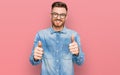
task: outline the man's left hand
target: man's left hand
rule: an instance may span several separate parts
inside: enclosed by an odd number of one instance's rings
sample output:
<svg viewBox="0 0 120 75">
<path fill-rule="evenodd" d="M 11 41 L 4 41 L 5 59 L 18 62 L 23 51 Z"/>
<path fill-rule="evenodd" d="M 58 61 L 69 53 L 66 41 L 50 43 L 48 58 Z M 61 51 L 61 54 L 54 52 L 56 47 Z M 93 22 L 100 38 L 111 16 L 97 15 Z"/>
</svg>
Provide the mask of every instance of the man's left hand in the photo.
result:
<svg viewBox="0 0 120 75">
<path fill-rule="evenodd" d="M 78 55 L 79 54 L 79 50 L 78 45 L 74 38 L 74 35 L 72 35 L 71 38 L 71 43 L 69 45 L 69 49 L 72 54 Z"/>
</svg>

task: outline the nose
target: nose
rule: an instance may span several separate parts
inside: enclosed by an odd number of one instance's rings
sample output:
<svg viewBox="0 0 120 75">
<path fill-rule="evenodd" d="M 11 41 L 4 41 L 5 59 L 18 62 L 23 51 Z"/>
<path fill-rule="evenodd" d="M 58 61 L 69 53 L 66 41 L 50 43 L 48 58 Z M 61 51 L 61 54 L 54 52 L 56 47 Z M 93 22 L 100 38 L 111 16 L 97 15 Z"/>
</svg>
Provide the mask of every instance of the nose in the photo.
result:
<svg viewBox="0 0 120 75">
<path fill-rule="evenodd" d="M 60 19 L 60 15 L 58 15 L 57 19 Z"/>
</svg>

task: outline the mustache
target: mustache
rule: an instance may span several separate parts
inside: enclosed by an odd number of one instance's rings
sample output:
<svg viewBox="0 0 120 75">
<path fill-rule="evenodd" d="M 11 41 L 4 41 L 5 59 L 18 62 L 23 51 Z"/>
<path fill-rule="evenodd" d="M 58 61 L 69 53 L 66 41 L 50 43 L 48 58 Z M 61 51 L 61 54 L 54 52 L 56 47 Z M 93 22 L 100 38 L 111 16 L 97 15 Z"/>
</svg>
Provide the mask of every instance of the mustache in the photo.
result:
<svg viewBox="0 0 120 75">
<path fill-rule="evenodd" d="M 63 20 L 57 19 L 54 21 L 61 21 Z"/>
</svg>

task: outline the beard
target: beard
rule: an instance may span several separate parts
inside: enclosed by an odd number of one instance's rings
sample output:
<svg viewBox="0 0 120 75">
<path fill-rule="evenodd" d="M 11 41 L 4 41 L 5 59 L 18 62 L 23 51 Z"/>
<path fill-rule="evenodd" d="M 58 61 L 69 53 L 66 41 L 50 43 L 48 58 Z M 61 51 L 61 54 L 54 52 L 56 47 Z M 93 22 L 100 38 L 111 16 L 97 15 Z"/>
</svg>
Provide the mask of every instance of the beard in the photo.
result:
<svg viewBox="0 0 120 75">
<path fill-rule="evenodd" d="M 63 21 L 60 19 L 54 19 L 56 20 L 52 20 L 52 26 L 57 27 L 55 28 L 60 28 L 64 26 L 65 21 Z"/>
</svg>

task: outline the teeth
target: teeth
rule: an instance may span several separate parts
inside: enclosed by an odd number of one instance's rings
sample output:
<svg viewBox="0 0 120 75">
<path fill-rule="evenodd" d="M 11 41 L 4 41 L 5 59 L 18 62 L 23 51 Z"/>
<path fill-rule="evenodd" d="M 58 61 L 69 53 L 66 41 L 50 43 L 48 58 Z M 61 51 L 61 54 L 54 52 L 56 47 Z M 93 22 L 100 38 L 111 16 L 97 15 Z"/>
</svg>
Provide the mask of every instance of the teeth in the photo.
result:
<svg viewBox="0 0 120 75">
<path fill-rule="evenodd" d="M 60 23 L 62 21 L 57 21 L 55 22 Z"/>
</svg>

